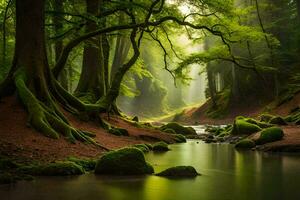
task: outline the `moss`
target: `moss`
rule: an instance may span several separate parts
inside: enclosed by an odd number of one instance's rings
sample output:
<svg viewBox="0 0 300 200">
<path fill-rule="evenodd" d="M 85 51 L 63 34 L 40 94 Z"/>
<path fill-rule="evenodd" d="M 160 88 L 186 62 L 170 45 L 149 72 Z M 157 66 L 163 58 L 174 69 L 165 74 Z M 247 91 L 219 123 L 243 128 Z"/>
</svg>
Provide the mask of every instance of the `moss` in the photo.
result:
<svg viewBox="0 0 300 200">
<path fill-rule="evenodd" d="M 263 122 L 258 121 L 252 118 L 244 118 L 245 121 L 249 123 L 254 124 L 260 127 L 261 128 L 266 128 L 274 126 L 274 125 L 269 123 Z"/>
<path fill-rule="evenodd" d="M 287 125 L 286 121 L 281 117 L 279 116 L 274 116 L 274 117 L 270 119 L 269 123 L 279 125 Z"/>
<path fill-rule="evenodd" d="M 177 123 L 173 122 L 172 122 L 170 123 L 169 123 L 160 127 L 160 130 L 165 131 L 163 130 L 172 129 L 176 134 L 189 135 L 196 135 L 196 131 L 191 127 L 185 127 Z"/>
<path fill-rule="evenodd" d="M 133 175 L 152 174 L 154 171 L 152 166 L 145 161 L 144 155 L 142 151 L 136 148 L 124 148 L 122 149 L 121 149 L 109 152 L 102 156 L 96 165 L 95 172 L 97 174 L 101 174 L 122 175 Z"/>
<path fill-rule="evenodd" d="M 128 136 L 129 134 L 127 130 L 126 129 L 113 127 L 114 128 L 110 128 L 108 132 L 114 135 L 119 136 Z"/>
<path fill-rule="evenodd" d="M 253 133 L 257 132 L 261 130 L 261 128 L 255 124 L 250 123 L 245 120 L 246 119 L 241 119 L 237 118 L 234 123 L 233 128 L 231 132 L 231 134 L 237 135 L 241 135 L 246 134 L 244 135 L 249 135 Z"/>
<path fill-rule="evenodd" d="M 83 159 L 75 157 L 68 157 L 67 160 L 75 163 L 80 166 L 86 171 L 90 171 L 95 169 L 96 161 L 97 160 L 89 159 Z"/>
<path fill-rule="evenodd" d="M 196 170 L 194 167 L 190 166 L 175 166 L 177 167 L 172 167 L 165 170 L 161 172 L 156 174 L 157 176 L 170 177 L 195 177 L 199 175 L 200 175 Z"/>
<path fill-rule="evenodd" d="M 270 114 L 261 114 L 259 117 L 261 122 L 269 122 L 274 116 Z"/>
<path fill-rule="evenodd" d="M 168 144 L 164 142 L 160 141 L 162 142 L 158 142 L 152 145 L 153 147 L 153 151 L 167 151 L 171 150 L 168 148 Z"/>
<path fill-rule="evenodd" d="M 164 131 L 163 132 L 169 133 L 172 134 L 176 134 L 176 133 L 173 129 L 167 128 L 162 130 Z"/>
<path fill-rule="evenodd" d="M 150 144 L 146 143 L 145 144 L 149 149 L 150 150 L 154 149 L 152 148 L 154 147 Z"/>
<path fill-rule="evenodd" d="M 143 144 L 136 144 L 132 146 L 139 149 L 143 152 L 146 153 L 150 151 L 149 147 L 147 145 Z"/>
<path fill-rule="evenodd" d="M 136 116 L 135 115 L 132 119 L 132 121 L 139 122 L 139 118 Z"/>
<path fill-rule="evenodd" d="M 235 145 L 235 148 L 242 149 L 250 149 L 254 147 L 255 147 L 255 142 L 253 140 L 249 139 L 244 139 L 240 141 Z"/>
<path fill-rule="evenodd" d="M 264 129 L 261 133 L 259 139 L 254 142 L 259 145 L 260 145 L 271 142 L 272 142 L 283 139 L 284 133 L 282 129 L 278 127 L 272 127 L 270 128 Z"/>
<path fill-rule="evenodd" d="M 184 135 L 180 134 L 175 134 L 175 141 L 178 143 L 183 143 L 187 142 L 187 141 Z"/>
<path fill-rule="evenodd" d="M 31 165 L 22 167 L 18 169 L 19 171 L 20 172 L 26 174 L 40 176 L 55 176 L 74 175 L 79 175 L 84 174 L 84 170 L 81 166 L 76 164 L 76 163 L 69 161 L 62 161 L 60 162 L 52 163 L 44 165 Z"/>
</svg>

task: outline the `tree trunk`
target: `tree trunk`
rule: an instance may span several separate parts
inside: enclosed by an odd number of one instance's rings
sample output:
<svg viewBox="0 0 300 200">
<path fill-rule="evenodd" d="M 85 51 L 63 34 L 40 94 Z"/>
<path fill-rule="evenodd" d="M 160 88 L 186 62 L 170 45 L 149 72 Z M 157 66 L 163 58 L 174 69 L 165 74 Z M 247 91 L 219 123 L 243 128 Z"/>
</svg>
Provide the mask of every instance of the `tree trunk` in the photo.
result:
<svg viewBox="0 0 300 200">
<path fill-rule="evenodd" d="M 69 90 L 68 85 L 68 70 L 64 68 L 60 73 L 58 79 L 61 85 L 67 90 Z M 59 39 L 55 42 L 54 46 L 55 58 L 55 62 L 58 62 L 59 59 L 63 49 L 63 41 L 60 39 Z M 59 16 L 55 15 L 53 17 L 54 29 L 55 35 L 59 35 L 63 27 L 63 25 Z M 59 0 L 54 0 L 54 10 L 58 12 L 63 12 L 63 1 Z"/>
<path fill-rule="evenodd" d="M 71 126 L 58 107 L 58 102 L 63 106 L 71 109 L 71 105 L 76 105 L 83 110 L 84 106 L 80 101 L 77 101 L 61 87 L 53 77 L 51 73 L 47 58 L 45 41 L 44 18 L 44 0 L 37 1 L 35 0 L 16 0 L 16 38 L 14 62 L 11 72 L 14 74 L 13 79 L 19 96 L 22 102 L 29 114 L 28 124 L 46 136 L 53 138 L 57 138 L 61 135 L 65 136 L 69 141 L 74 142 L 77 140 L 89 142 L 94 144 L 98 144 L 91 138 L 91 134 L 77 130 Z"/>
<path fill-rule="evenodd" d="M 86 96 L 87 94 L 91 97 L 88 101 L 94 102 L 100 99 L 106 92 L 105 79 L 104 62 L 103 51 L 101 43 L 101 36 L 95 36 L 85 42 L 85 45 L 83 54 L 83 58 L 82 71 L 79 82 L 77 88 L 75 92 L 78 96 Z M 88 13 L 95 16 L 99 14 L 100 9 L 100 5 L 98 0 L 86 0 L 87 12 Z M 97 24 L 94 22 L 88 22 L 86 29 L 86 33 L 97 30 Z"/>
<path fill-rule="evenodd" d="M 207 64 L 207 72 L 208 86 L 209 92 L 212 102 L 212 108 L 216 108 L 217 107 L 216 98 L 216 89 L 214 76 L 213 72 L 210 68 L 210 64 Z"/>
</svg>

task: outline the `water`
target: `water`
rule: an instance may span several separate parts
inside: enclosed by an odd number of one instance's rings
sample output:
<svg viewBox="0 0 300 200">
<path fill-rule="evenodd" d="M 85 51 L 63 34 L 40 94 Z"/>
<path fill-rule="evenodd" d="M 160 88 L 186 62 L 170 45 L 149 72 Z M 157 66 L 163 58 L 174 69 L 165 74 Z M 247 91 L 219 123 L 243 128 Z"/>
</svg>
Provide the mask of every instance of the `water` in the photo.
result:
<svg viewBox="0 0 300 200">
<path fill-rule="evenodd" d="M 205 144 L 199 141 L 189 139 L 188 143 L 171 145 L 172 151 L 164 153 L 148 153 L 145 158 L 153 164 L 156 172 L 158 172 L 169 167 L 179 165 L 192 165 L 203 175 L 193 179 L 169 179 L 155 176 L 133 177 L 112 177 L 96 176 L 93 174 L 71 177 L 43 177 L 31 182 L 20 182 L 11 186 L 0 186 L 0 200 L 10 199 L 35 200 L 65 200 L 69 199 L 76 200 L 164 200 L 278 200 L 296 200 L 300 199 L 300 155 L 271 154 L 249 151 L 245 152 L 237 151 L 229 144 Z"/>
</svg>

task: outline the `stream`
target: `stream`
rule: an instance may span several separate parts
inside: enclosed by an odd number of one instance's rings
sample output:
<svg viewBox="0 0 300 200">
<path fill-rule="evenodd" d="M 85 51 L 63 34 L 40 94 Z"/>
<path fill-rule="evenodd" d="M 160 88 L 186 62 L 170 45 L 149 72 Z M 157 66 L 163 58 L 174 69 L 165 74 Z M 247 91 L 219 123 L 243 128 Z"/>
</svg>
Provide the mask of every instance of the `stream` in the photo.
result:
<svg viewBox="0 0 300 200">
<path fill-rule="evenodd" d="M 153 176 L 131 177 L 123 177 L 97 176 L 92 173 L 80 176 L 60 177 L 40 177 L 33 181 L 22 181 L 12 185 L 4 185 L 0 186 L 0 196 L 1 200 L 9 199 L 14 200 L 20 199 L 25 200 L 65 200 L 69 199 L 76 200 L 187 200 L 271 200 L 296 200 L 300 199 L 300 156 L 295 154 L 275 154 L 252 151 L 236 151 L 231 144 L 206 144 L 199 140 L 188 140 L 188 143 L 170 145 L 171 151 L 164 153 L 157 153 L 151 152 L 146 154 L 146 160 L 154 166 L 156 173 L 169 167 L 179 165 L 193 165 L 202 175 L 192 179 L 171 179 Z"/>
</svg>

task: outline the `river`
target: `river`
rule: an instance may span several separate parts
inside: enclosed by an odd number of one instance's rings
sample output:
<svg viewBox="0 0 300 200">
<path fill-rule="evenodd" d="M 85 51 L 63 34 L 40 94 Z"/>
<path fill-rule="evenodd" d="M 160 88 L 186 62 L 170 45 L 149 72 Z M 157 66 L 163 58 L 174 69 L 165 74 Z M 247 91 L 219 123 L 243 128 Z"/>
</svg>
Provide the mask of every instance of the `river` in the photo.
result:
<svg viewBox="0 0 300 200">
<path fill-rule="evenodd" d="M 62 177 L 40 177 L 33 181 L 21 181 L 14 185 L 6 185 L 0 186 L 0 199 L 4 200 L 8 199 L 15 200 L 19 199 L 26 200 L 95 200 L 199 200 L 296 200 L 300 199 L 300 156 L 291 154 L 274 154 L 251 151 L 236 151 L 231 144 L 206 144 L 197 140 L 188 140 L 188 143 L 170 145 L 171 151 L 164 153 L 150 153 L 146 154 L 147 161 L 154 165 L 155 172 L 158 172 L 169 167 L 179 165 L 193 165 L 202 175 L 192 179 L 171 179 L 153 176 L 131 177 L 123 177 L 97 176 L 92 173 L 80 176 Z"/>
</svg>

